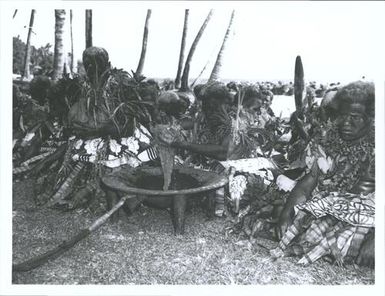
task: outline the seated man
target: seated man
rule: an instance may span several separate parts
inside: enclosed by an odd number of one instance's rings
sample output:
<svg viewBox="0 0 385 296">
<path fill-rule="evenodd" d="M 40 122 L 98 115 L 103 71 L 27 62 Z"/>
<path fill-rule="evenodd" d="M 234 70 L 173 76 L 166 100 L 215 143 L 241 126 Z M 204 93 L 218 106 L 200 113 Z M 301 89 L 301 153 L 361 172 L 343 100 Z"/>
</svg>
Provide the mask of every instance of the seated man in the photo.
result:
<svg viewBox="0 0 385 296">
<path fill-rule="evenodd" d="M 374 201 L 375 181 L 374 174 L 375 152 L 374 123 L 374 84 L 358 81 L 341 88 L 334 97 L 336 109 L 338 116 L 334 122 L 325 123 L 326 137 L 321 136 L 313 138 L 309 145 L 311 152 L 307 157 L 311 168 L 308 174 L 299 181 L 292 190 L 289 196 L 279 219 L 279 231 L 283 235 L 279 243 L 279 247 L 271 251 L 273 258 L 291 254 L 303 256 L 299 263 L 306 264 L 313 262 L 324 256 L 331 256 L 339 263 L 355 261 L 359 264 L 374 266 Z M 319 192 L 314 192 L 317 187 Z"/>
<path fill-rule="evenodd" d="M 49 118 L 49 111 L 48 106 L 45 102 L 45 96 L 41 101 L 32 91 L 38 83 L 33 83 L 36 81 L 31 81 L 30 86 L 32 94 L 31 96 L 24 92 L 21 92 L 16 84 L 13 85 L 13 134 L 14 138 L 13 145 L 13 162 L 16 167 L 25 161 L 34 156 L 38 153 L 41 143 L 51 135 L 54 128 Z M 44 88 L 44 92 L 46 92 L 47 85 L 44 85 L 40 88 Z"/>
<path fill-rule="evenodd" d="M 230 177 L 230 194 L 234 204 L 234 210 L 238 213 L 240 199 L 246 188 L 247 181 L 245 176 L 241 176 L 240 172 L 263 175 L 262 169 L 274 169 L 275 167 L 273 163 L 264 158 L 256 158 L 258 155 L 257 151 L 260 146 L 258 135 L 255 131 L 260 125 L 258 113 L 263 103 L 259 89 L 254 86 L 240 86 L 235 99 L 228 86 L 222 83 L 213 82 L 205 85 L 198 85 L 195 90 L 198 100 L 202 105 L 202 113 L 196 132 L 195 141 L 188 141 L 171 135 L 165 135 L 163 140 L 174 148 L 188 151 L 193 153 L 188 161 L 201 168 L 222 172 L 226 169 L 234 168 Z M 216 191 L 215 214 L 222 217 L 224 211 L 224 189 L 222 188 Z"/>
<path fill-rule="evenodd" d="M 136 166 L 143 162 L 153 159 L 148 152 L 150 135 L 145 126 L 150 122 L 150 112 L 142 102 L 144 100 L 154 99 L 158 95 L 158 90 L 153 84 L 149 84 L 133 79 L 124 71 L 111 68 L 107 51 L 98 47 L 89 47 L 83 53 L 83 63 L 88 77 L 80 84 L 75 102 L 70 108 L 68 115 L 68 125 L 67 129 L 70 136 L 67 142 L 60 147 L 52 154 L 34 167 L 33 173 L 38 174 L 59 160 L 65 159 L 52 168 L 59 172 L 41 176 L 38 181 L 44 192 L 38 192 L 40 202 L 48 202 L 51 206 L 59 204 L 72 208 L 85 201 L 86 197 L 90 197 L 95 190 L 99 190 L 99 176 L 106 171 L 122 165 Z M 70 202 L 66 199 L 71 193 L 76 193 Z"/>
</svg>

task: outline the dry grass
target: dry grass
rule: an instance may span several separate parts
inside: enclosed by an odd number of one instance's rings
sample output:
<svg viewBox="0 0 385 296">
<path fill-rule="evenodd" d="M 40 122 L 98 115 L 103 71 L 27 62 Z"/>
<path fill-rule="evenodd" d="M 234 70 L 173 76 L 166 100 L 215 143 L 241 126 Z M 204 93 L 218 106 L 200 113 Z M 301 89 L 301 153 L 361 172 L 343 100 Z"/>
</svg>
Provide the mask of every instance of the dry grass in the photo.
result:
<svg viewBox="0 0 385 296">
<path fill-rule="evenodd" d="M 321 261 L 307 267 L 297 266 L 295 258 L 285 258 L 275 262 L 271 262 L 267 249 L 232 235 L 225 236 L 225 228 L 229 222 L 225 219 L 215 218 L 209 221 L 201 209 L 197 209 L 188 214 L 186 222 L 186 234 L 182 236 L 174 236 L 169 214 L 165 211 L 143 207 L 131 217 L 122 217 L 115 225 L 110 222 L 57 259 L 29 272 L 13 274 L 13 284 L 198 284 L 352 284 L 374 284 L 374 271 L 369 269 L 355 270 L 351 265 L 346 268 L 337 267 Z M 62 212 L 43 208 L 36 208 L 32 200 L 32 181 L 23 181 L 14 185 L 13 214 L 13 261 L 17 263 L 52 248 L 94 221 L 104 210 L 102 206 L 93 212 L 89 211 Z M 276 243 L 261 239 L 258 243 L 271 249 Z"/>
</svg>

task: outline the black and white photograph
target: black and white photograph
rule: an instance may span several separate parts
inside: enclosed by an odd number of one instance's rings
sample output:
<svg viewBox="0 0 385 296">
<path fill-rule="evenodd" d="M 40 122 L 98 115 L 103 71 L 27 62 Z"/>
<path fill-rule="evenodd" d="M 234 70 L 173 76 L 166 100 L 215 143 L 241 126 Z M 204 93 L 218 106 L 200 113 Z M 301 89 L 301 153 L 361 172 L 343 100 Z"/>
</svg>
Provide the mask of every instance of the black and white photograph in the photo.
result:
<svg viewBox="0 0 385 296">
<path fill-rule="evenodd" d="M 385 16 L 385 2 L 375 1 L 3 1 L 0 5 L 1 53 L 1 150 L 1 218 L 0 225 L 1 295 L 234 295 L 308 295 L 334 295 L 384 295 L 384 164 Z"/>
</svg>

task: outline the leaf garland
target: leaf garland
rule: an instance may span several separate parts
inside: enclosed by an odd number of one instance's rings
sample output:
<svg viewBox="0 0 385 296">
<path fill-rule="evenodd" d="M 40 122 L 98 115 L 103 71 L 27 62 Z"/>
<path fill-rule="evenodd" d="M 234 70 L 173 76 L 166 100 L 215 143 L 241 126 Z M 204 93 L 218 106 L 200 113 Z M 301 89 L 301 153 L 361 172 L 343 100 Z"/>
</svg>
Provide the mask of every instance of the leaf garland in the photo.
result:
<svg viewBox="0 0 385 296">
<path fill-rule="evenodd" d="M 137 81 L 127 72 L 120 69 L 113 68 L 102 74 L 102 76 L 107 76 L 107 79 L 99 79 L 96 86 L 92 86 L 88 81 L 84 81 L 81 87 L 82 96 L 87 99 L 87 110 L 94 120 L 97 127 L 97 112 L 102 112 L 106 113 L 108 117 L 114 124 L 120 134 L 126 133 L 128 128 L 132 122 L 134 118 L 148 122 L 151 121 L 151 115 L 149 110 L 152 106 L 152 102 L 143 101 L 140 94 L 147 87 L 151 87 L 141 80 Z"/>
</svg>

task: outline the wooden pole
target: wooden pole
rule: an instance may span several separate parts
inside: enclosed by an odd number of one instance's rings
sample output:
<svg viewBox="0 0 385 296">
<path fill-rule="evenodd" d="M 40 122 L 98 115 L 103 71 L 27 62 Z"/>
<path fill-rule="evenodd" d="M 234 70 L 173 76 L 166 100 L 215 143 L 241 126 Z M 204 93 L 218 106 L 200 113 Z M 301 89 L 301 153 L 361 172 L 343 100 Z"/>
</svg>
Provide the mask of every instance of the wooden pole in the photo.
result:
<svg viewBox="0 0 385 296">
<path fill-rule="evenodd" d="M 77 234 L 68 241 L 63 241 L 60 245 L 55 248 L 35 257 L 23 262 L 18 264 L 14 264 L 12 268 L 13 272 L 22 272 L 29 271 L 38 267 L 51 260 L 55 259 L 65 252 L 71 248 L 77 243 L 101 227 L 111 216 L 114 213 L 124 204 L 127 199 L 135 197 L 134 195 L 127 195 L 122 197 L 118 203 L 109 211 L 95 221 L 92 225 L 87 228 L 83 229 Z"/>
</svg>

